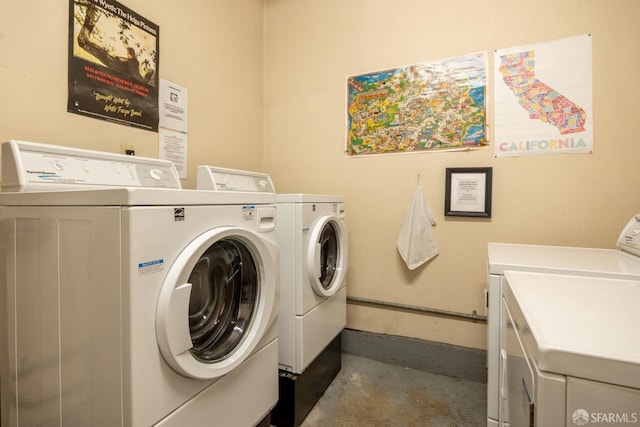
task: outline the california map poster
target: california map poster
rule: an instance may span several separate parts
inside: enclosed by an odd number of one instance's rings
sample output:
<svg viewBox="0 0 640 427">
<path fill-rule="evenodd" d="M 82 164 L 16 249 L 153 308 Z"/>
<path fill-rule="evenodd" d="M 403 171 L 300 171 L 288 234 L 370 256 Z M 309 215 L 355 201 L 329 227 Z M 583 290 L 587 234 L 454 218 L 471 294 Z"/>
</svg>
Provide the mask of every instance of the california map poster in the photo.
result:
<svg viewBox="0 0 640 427">
<path fill-rule="evenodd" d="M 494 151 L 495 157 L 508 157 L 528 155 L 567 153 L 592 153 L 593 147 L 592 66 L 592 46 L 591 35 L 582 35 L 533 45 L 496 50 L 494 58 L 495 124 L 495 138 Z"/>
<path fill-rule="evenodd" d="M 422 63 L 376 72 L 348 77 L 347 134 L 346 152 L 349 156 L 385 153 L 420 152 L 447 149 L 465 149 L 486 145 L 486 52 Z"/>
<path fill-rule="evenodd" d="M 113 0 L 70 0 L 69 33 L 68 98 L 67 111 L 73 113 L 153 131 L 158 131 L 158 97 L 159 27 L 126 7 Z"/>
</svg>

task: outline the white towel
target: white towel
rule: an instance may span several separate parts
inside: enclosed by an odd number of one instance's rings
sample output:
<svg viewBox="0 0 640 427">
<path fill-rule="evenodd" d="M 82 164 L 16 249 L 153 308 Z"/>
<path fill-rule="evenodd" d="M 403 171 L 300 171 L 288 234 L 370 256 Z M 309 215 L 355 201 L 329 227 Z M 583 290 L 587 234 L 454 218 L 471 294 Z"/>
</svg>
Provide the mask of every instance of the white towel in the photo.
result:
<svg viewBox="0 0 640 427">
<path fill-rule="evenodd" d="M 412 200 L 406 211 L 404 221 L 401 227 L 397 242 L 397 247 L 400 254 L 410 270 L 414 270 L 421 265 L 438 254 L 438 249 L 433 235 L 432 226 L 436 224 L 431 211 L 424 197 L 422 188 L 419 180 Z"/>
</svg>

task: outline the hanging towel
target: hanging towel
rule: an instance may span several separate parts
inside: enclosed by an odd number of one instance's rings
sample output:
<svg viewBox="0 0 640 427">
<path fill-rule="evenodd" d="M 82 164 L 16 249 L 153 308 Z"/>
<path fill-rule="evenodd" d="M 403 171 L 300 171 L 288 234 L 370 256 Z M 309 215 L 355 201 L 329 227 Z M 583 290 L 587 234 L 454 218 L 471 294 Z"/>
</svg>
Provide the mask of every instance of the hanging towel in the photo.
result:
<svg viewBox="0 0 640 427">
<path fill-rule="evenodd" d="M 419 180 L 412 200 L 406 211 L 404 219 L 397 241 L 397 247 L 400 254 L 410 270 L 414 270 L 421 265 L 438 254 L 438 249 L 433 235 L 432 226 L 436 224 L 431 211 L 424 197 L 420 181 Z"/>
</svg>

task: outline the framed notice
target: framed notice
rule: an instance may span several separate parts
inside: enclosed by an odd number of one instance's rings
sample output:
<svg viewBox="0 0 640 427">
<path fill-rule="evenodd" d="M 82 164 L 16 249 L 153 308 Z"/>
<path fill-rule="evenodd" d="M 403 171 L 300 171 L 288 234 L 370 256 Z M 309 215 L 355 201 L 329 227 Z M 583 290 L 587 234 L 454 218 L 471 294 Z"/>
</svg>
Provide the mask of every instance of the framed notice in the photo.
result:
<svg viewBox="0 0 640 427">
<path fill-rule="evenodd" d="M 446 173 L 445 196 L 445 216 L 480 217 L 491 218 L 491 212 L 492 168 L 488 167 L 486 168 L 447 168 Z"/>
</svg>

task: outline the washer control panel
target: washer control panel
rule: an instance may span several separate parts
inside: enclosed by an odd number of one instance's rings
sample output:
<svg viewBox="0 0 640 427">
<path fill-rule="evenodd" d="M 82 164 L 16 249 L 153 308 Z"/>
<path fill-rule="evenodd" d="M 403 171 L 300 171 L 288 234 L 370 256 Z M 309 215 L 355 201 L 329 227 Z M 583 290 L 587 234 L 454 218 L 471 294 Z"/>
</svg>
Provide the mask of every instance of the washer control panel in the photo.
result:
<svg viewBox="0 0 640 427">
<path fill-rule="evenodd" d="M 623 230 L 619 238 L 617 244 L 620 249 L 640 257 L 640 214 L 636 214 L 628 223 Z"/>
<path fill-rule="evenodd" d="M 12 140 L 2 143 L 2 192 L 43 191 L 79 188 L 112 187 L 147 187 L 181 189 L 181 184 L 173 162 L 165 160 L 147 158 L 43 144 L 30 142 Z"/>
<path fill-rule="evenodd" d="M 198 166 L 197 185 L 197 190 L 209 190 L 231 192 L 246 192 L 275 193 L 275 189 L 272 180 L 268 174 L 263 173 L 201 165 L 202 166 Z"/>
</svg>

